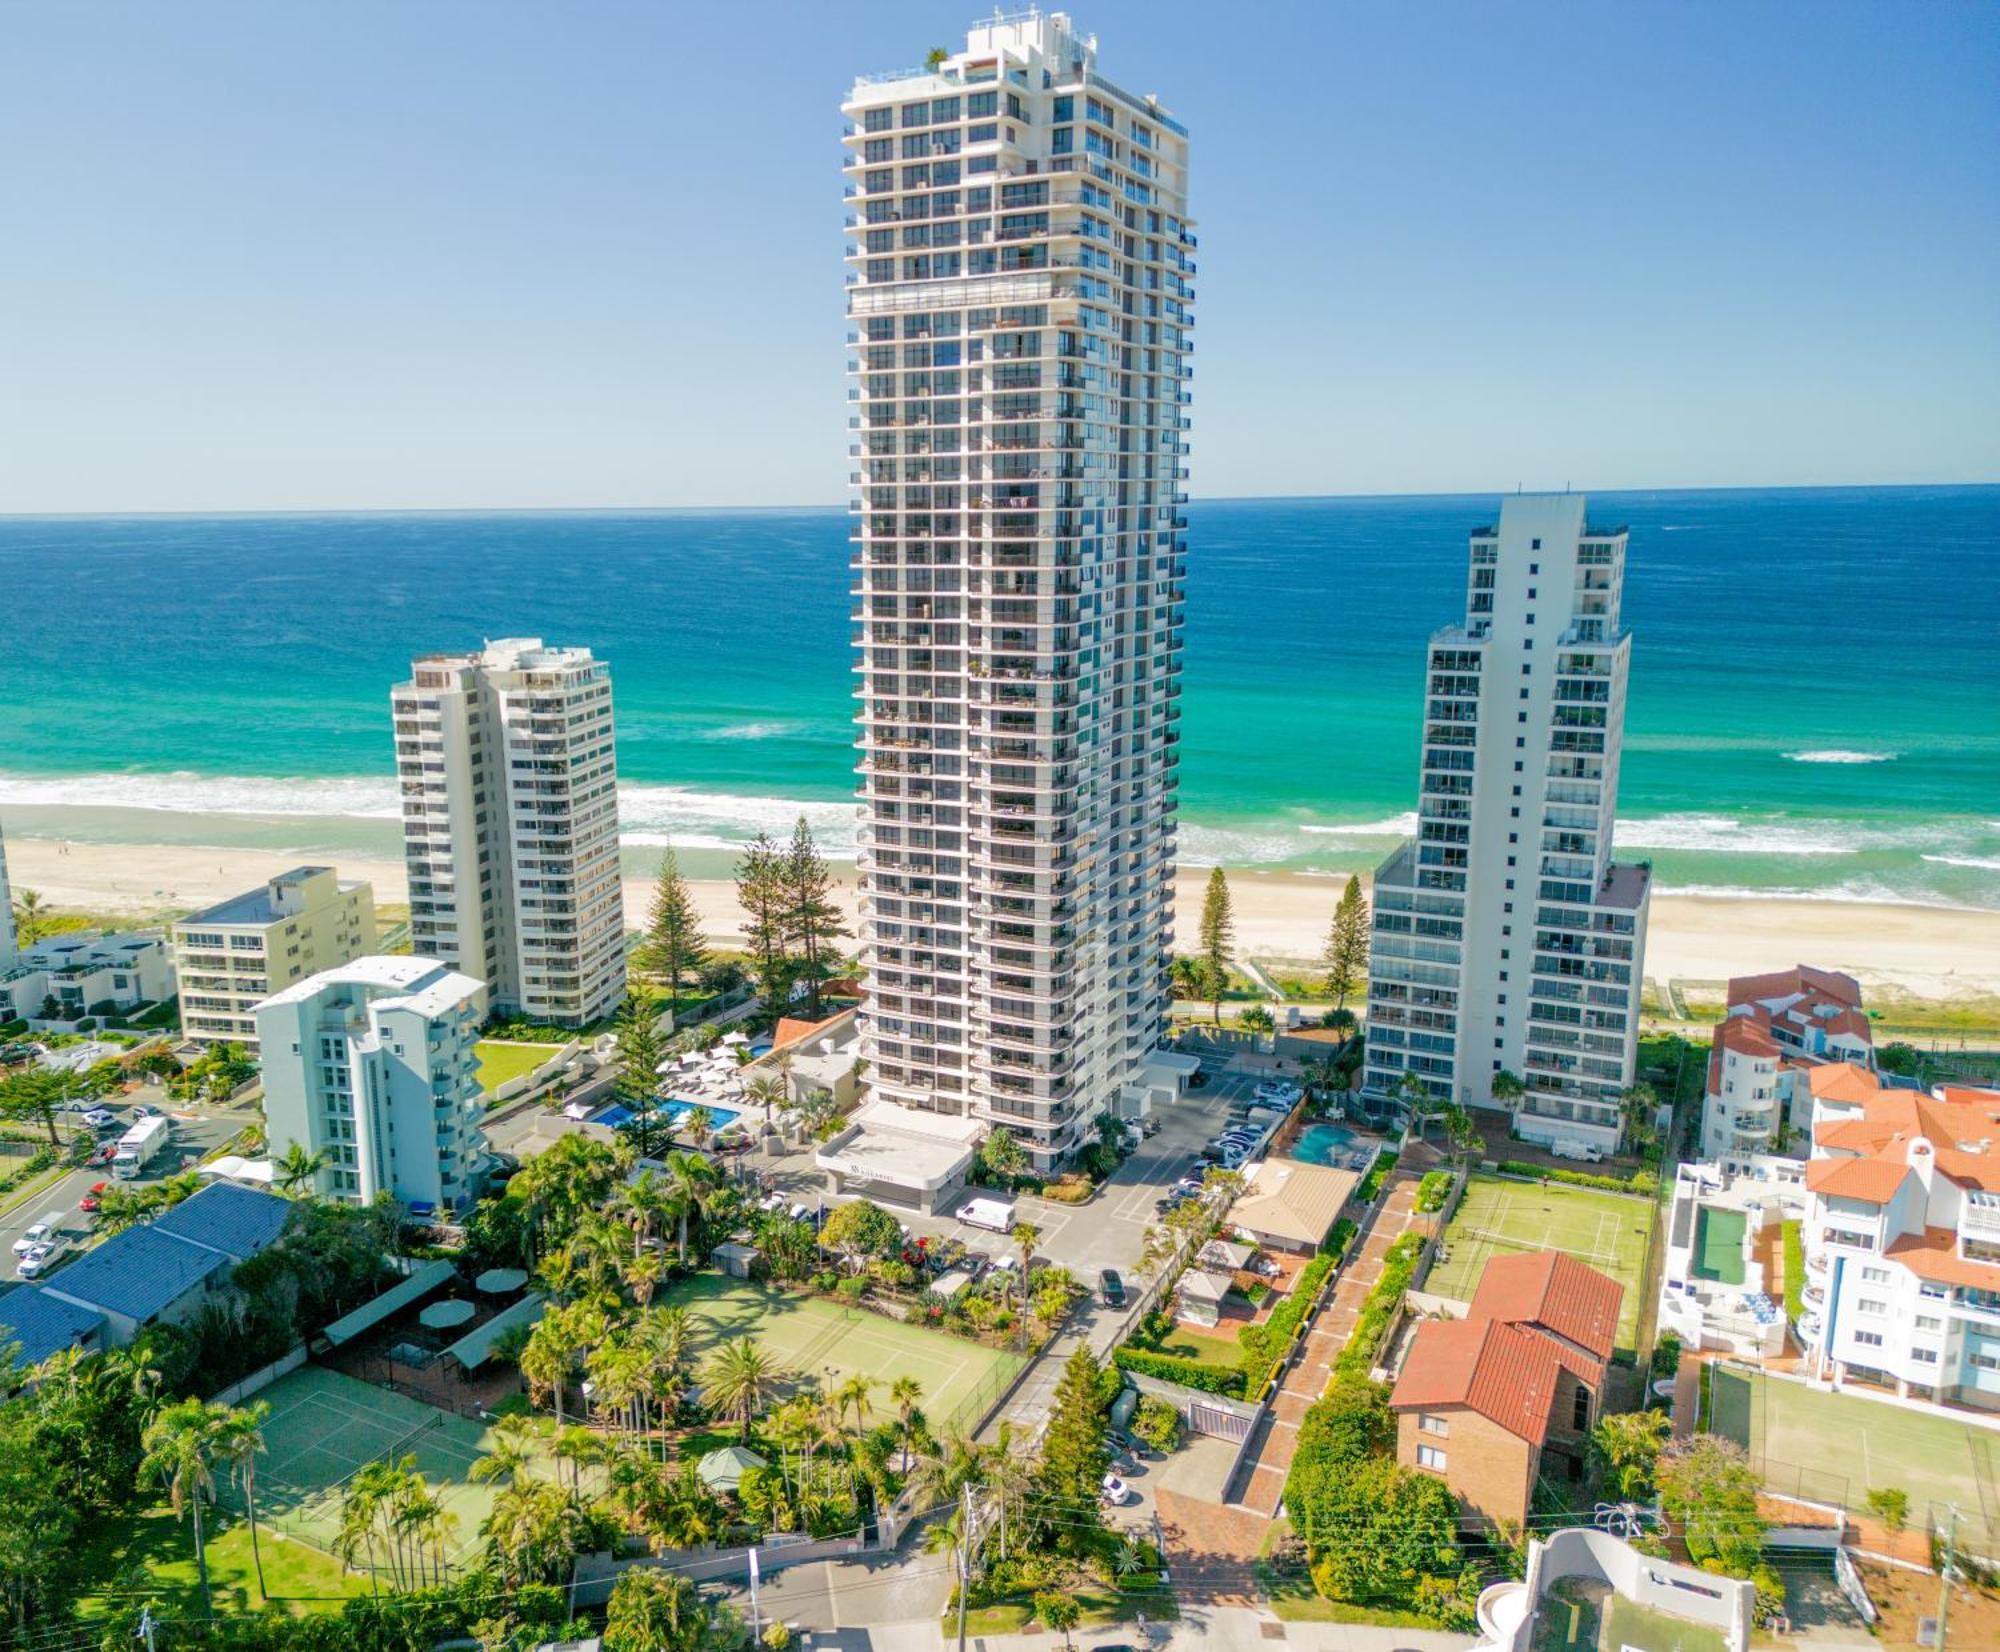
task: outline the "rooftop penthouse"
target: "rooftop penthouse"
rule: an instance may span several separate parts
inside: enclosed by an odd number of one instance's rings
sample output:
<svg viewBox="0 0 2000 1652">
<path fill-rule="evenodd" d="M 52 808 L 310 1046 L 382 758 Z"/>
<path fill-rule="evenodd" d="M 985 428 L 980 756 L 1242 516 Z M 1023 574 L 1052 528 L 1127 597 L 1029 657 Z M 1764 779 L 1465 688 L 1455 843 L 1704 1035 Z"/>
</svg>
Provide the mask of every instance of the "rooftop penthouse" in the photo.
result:
<svg viewBox="0 0 2000 1652">
<path fill-rule="evenodd" d="M 1873 1066 L 1872 1034 L 1858 982 L 1845 974 L 1799 965 L 1787 971 L 1733 979 L 1728 985 L 1727 1014 L 1716 1028 L 1706 1082 L 1701 1139 L 1702 1157 L 1734 1169 L 1762 1156 L 1794 1150 L 1803 1158 L 1812 1097 L 1802 1078 L 1815 1067 L 1831 1062 Z"/>
</svg>

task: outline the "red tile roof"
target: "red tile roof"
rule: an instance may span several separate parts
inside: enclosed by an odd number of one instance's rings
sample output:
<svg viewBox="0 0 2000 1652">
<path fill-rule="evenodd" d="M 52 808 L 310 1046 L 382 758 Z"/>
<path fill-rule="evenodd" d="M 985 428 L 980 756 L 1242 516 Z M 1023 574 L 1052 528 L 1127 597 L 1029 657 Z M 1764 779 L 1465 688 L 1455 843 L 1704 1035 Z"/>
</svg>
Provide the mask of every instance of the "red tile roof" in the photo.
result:
<svg viewBox="0 0 2000 1652">
<path fill-rule="evenodd" d="M 1624 1288 L 1616 1281 L 1560 1251 L 1538 1251 L 1496 1256 L 1487 1262 L 1471 1303 L 1472 1315 L 1546 1330 L 1584 1349 L 1601 1362 L 1611 1359 Z"/>
<path fill-rule="evenodd" d="M 1891 1242 L 1886 1251 L 1887 1256 L 1907 1266 L 1921 1278 L 1940 1283 L 1969 1286 L 1986 1290 L 2000 1290 L 2000 1264 L 1965 1259 L 1958 1255 L 1956 1231 L 1950 1228 L 1926 1227 L 1921 1234 L 1905 1235 Z"/>
<path fill-rule="evenodd" d="M 1812 1074 L 1814 1096 L 1862 1103 L 1861 1114 L 1820 1123 L 1814 1137 L 1816 1146 L 1856 1157 L 1815 1158 L 1808 1166 L 1808 1189 L 1880 1202 L 1892 1195 L 1907 1172 L 1908 1148 L 1918 1138 L 1930 1142 L 1938 1171 L 1961 1187 L 2000 1192 L 2000 1091 L 1950 1087 L 1942 1100 L 1917 1090 L 1882 1088 L 1876 1075 L 1857 1068 L 1846 1069 L 1862 1080 L 1821 1080 L 1822 1068 Z M 1874 1166 L 1873 1173 L 1855 1167 Z"/>
<path fill-rule="evenodd" d="M 1731 979 L 1728 985 L 1728 1002 L 1731 1007 L 1746 1003 L 1798 997 L 1816 997 L 1854 1008 L 1861 1006 L 1862 990 L 1857 980 L 1849 975 L 1799 964 L 1787 971 Z"/>
<path fill-rule="evenodd" d="M 1561 1365 L 1549 1339 L 1497 1320 L 1430 1321 L 1419 1327 L 1389 1402 L 1396 1410 L 1467 1406 L 1521 1438 L 1539 1446 L 1546 1438 Z"/>
<path fill-rule="evenodd" d="M 1843 1156 L 1813 1159 L 1807 1166 L 1806 1185 L 1810 1191 L 1836 1197 L 1853 1198 L 1867 1203 L 1884 1204 L 1894 1197 L 1908 1173 L 1906 1165 L 1873 1158 Z"/>
</svg>

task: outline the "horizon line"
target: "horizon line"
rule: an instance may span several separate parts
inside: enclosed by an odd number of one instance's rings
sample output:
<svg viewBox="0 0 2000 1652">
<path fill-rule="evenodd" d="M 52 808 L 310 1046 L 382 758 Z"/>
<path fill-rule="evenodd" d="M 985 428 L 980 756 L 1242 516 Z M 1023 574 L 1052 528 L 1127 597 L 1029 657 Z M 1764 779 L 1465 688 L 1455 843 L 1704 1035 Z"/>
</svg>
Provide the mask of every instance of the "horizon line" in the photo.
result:
<svg viewBox="0 0 2000 1652">
<path fill-rule="evenodd" d="M 847 501 L 828 503 L 655 505 L 651 504 L 582 505 L 324 506 L 216 507 L 37 510 L 0 511 L 0 522 L 63 520 L 192 519 L 363 516 L 582 516 L 849 513 Z M 1899 482 L 1661 485 L 1494 489 L 1456 489 L 1419 492 L 1359 492 L 1190 495 L 1191 505 L 1226 505 L 1329 501 L 1428 500 L 1496 500 L 1519 495 L 1635 496 L 1676 494 L 1872 492 L 2000 488 L 2000 479 Z"/>
</svg>

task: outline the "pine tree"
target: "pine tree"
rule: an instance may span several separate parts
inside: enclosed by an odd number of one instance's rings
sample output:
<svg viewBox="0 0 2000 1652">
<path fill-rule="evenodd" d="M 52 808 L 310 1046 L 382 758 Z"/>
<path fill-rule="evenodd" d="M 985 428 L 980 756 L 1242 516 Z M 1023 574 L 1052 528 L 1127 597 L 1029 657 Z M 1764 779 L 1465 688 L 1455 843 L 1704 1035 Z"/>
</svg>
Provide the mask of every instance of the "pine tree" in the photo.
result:
<svg viewBox="0 0 2000 1652">
<path fill-rule="evenodd" d="M 1365 974 L 1369 949 L 1370 911 L 1358 878 L 1350 875 L 1333 915 L 1324 954 L 1328 992 L 1336 998 L 1336 1008 L 1344 1008 L 1346 998 L 1360 986 Z"/>
<path fill-rule="evenodd" d="M 736 875 L 737 896 L 745 914 L 744 941 L 757 963 L 760 987 L 766 1006 L 782 1013 L 788 998 L 793 973 L 786 947 L 786 898 L 783 851 L 761 830 L 739 859 Z"/>
<path fill-rule="evenodd" d="M 700 928 L 689 885 L 679 869 L 676 852 L 669 846 L 663 853 L 648 923 L 648 937 L 655 967 L 666 977 L 669 1006 L 677 1011 L 683 981 L 698 974 L 709 958 L 709 949 Z"/>
<path fill-rule="evenodd" d="M 1107 1408 L 1104 1370 L 1086 1344 L 1072 1354 L 1059 1381 L 1035 1473 L 1035 1504 L 1051 1525 L 1057 1546 L 1068 1549 L 1088 1546 L 1092 1536 L 1103 1528 L 1098 1494 L 1110 1463 L 1104 1442 Z"/>
<path fill-rule="evenodd" d="M 815 1021 L 821 1016 L 821 985 L 832 973 L 828 944 L 849 934 L 840 921 L 840 912 L 830 899 L 834 880 L 815 842 L 805 815 L 800 815 L 779 872 L 783 887 L 784 911 L 783 929 L 786 945 L 794 949 L 810 995 L 810 1015 Z"/>
<path fill-rule="evenodd" d="M 660 1082 L 658 1068 L 665 1055 L 658 1030 L 658 1006 L 649 993 L 636 989 L 621 1008 L 616 1026 L 618 1069 L 614 1088 L 631 1115 L 629 1128 L 642 1158 L 650 1153 Z"/>
<path fill-rule="evenodd" d="M 1227 986 L 1229 955 L 1234 940 L 1232 899 L 1223 870 L 1219 865 L 1211 871 L 1206 890 L 1200 924 L 1202 957 L 1215 1025 L 1220 1025 L 1219 1004 Z"/>
</svg>

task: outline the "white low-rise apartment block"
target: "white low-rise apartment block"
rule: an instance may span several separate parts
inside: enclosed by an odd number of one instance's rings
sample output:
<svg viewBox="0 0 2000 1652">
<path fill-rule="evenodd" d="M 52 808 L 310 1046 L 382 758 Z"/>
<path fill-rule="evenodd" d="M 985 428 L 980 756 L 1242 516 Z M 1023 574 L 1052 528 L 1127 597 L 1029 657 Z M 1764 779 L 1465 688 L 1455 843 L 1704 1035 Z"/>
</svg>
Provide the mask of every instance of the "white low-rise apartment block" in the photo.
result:
<svg viewBox="0 0 2000 1652">
<path fill-rule="evenodd" d="M 1807 1168 L 1808 1213 L 1804 1231 L 1808 1279 L 1799 1329 L 1816 1375 L 1889 1388 L 1906 1397 L 2000 1411 L 2000 1091 L 1942 1086 L 1931 1092 L 1889 1086 L 1868 1069 L 1837 1063 L 1813 1069 L 1813 1156 Z"/>
<path fill-rule="evenodd" d="M 1634 1076 L 1651 868 L 1614 864 L 1611 856 L 1631 636 L 1619 619 L 1627 532 L 1587 526 L 1585 498 L 1571 494 L 1506 497 L 1497 524 L 1472 532 L 1465 622 L 1433 634 L 1428 649 L 1418 834 L 1375 873 L 1364 1086 L 1374 1098 L 1398 1097 L 1412 1074 L 1431 1095 L 1469 1107 L 1498 1107 L 1491 1085 L 1502 1070 L 1519 1075 L 1527 1092 L 1512 1105 L 1519 1136 L 1543 1144 L 1614 1152 L 1622 1138 L 1621 1101 Z"/>
<path fill-rule="evenodd" d="M 417 1214 L 465 1208 L 477 1195 L 490 1154 L 478 1121 L 481 1109 L 475 1045 L 486 1007 L 482 984 L 429 958 L 367 955 L 297 983 L 256 1007 L 262 1058 L 268 1152 L 278 1160 L 295 1144 L 329 1157 L 315 1184 L 320 1194 L 365 1203 L 386 1192 Z"/>
<path fill-rule="evenodd" d="M 257 1045 L 256 1005 L 295 982 L 373 951 L 376 937 L 372 887 L 364 881 L 341 881 L 331 867 L 303 866 L 274 877 L 263 887 L 228 899 L 178 922 L 173 928 L 182 1028 L 185 1038 L 206 1045 L 235 1042 L 254 1053 Z"/>
<path fill-rule="evenodd" d="M 1845 974 L 1799 965 L 1788 971 L 1730 980 L 1727 1017 L 1716 1027 L 1707 1074 L 1700 1143 L 1702 1159 L 1737 1169 L 1767 1155 L 1794 1151 L 1803 1159 L 1811 1120 L 1811 1091 L 1806 1079 L 1813 1068 L 1831 1061 L 1873 1066 L 1873 1042 L 1859 983 Z"/>
<path fill-rule="evenodd" d="M 12 964 L 17 948 L 17 937 L 8 872 L 4 833 L 0 833 L 0 971 Z"/>
<path fill-rule="evenodd" d="M 475 652 L 425 656 L 392 695 L 415 955 L 438 959 L 484 983 L 491 1008 L 561 1025 L 582 1025 L 608 1015 L 625 997 L 626 972 L 611 682 L 608 668 L 585 648 L 545 646 L 540 639 L 504 639 Z"/>
<path fill-rule="evenodd" d="M 852 481 L 865 1058 L 872 1100 L 1006 1127 L 1044 1168 L 1090 1137 L 1092 1119 L 1108 1109 L 1139 1110 L 1179 1082 L 1156 1058 L 1168 1011 L 1183 627 L 1184 515 L 1195 239 L 1187 213 L 1189 134 L 1155 98 L 1132 95 L 1099 73 L 1096 46 L 1062 14 L 1028 12 L 979 23 L 934 65 L 859 78 L 845 101 Z"/>
<path fill-rule="evenodd" d="M 108 933 L 81 931 L 58 934 L 16 950 L 9 966 L 0 969 L 0 1019 L 43 1020 L 70 1023 L 108 1009 L 123 1012 L 173 996 L 176 978 L 167 937 L 158 932 Z"/>
</svg>

